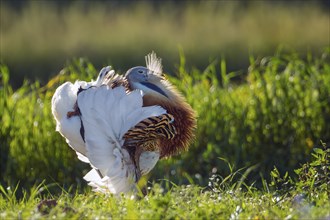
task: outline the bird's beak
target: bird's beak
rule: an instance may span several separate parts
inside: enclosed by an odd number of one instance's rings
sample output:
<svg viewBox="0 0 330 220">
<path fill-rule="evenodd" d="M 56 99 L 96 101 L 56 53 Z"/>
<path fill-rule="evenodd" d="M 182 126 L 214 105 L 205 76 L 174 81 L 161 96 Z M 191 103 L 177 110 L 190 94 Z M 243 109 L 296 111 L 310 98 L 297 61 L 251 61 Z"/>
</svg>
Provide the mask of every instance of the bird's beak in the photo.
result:
<svg viewBox="0 0 330 220">
<path fill-rule="evenodd" d="M 152 83 L 148 82 L 141 82 L 139 83 L 146 87 L 154 91 L 159 93 L 164 96 L 168 98 L 168 97 L 164 91 L 156 85 Z"/>
<path fill-rule="evenodd" d="M 164 80 L 163 74 L 159 74 L 149 70 L 147 76 L 146 81 L 142 82 L 139 82 L 143 85 L 154 91 L 159 93 L 164 96 L 168 98 L 168 97 L 164 91 L 158 86 L 156 85 L 162 80 Z"/>
</svg>

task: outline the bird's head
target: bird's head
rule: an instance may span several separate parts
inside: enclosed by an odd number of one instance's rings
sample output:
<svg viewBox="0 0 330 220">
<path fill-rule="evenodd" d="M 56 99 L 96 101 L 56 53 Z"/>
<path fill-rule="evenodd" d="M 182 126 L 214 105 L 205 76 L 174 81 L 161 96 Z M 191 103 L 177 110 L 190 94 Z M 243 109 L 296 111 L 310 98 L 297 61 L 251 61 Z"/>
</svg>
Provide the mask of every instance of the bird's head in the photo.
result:
<svg viewBox="0 0 330 220">
<path fill-rule="evenodd" d="M 125 76 L 132 90 L 136 89 L 140 89 L 141 90 L 147 95 L 152 95 L 164 97 L 168 98 L 167 90 L 164 85 L 164 77 L 158 74 L 156 74 L 151 70 L 145 67 L 139 66 L 132 68 L 128 70 Z"/>
<path fill-rule="evenodd" d="M 153 52 L 146 57 L 146 61 L 147 67 L 140 66 L 134 67 L 130 69 L 126 72 L 125 77 L 129 84 L 130 89 L 133 90 L 138 89 L 143 91 L 145 95 L 150 95 L 158 98 L 165 99 L 170 99 L 171 93 L 169 85 L 162 72 L 162 68 L 161 59 L 156 57 L 156 54 Z"/>
</svg>

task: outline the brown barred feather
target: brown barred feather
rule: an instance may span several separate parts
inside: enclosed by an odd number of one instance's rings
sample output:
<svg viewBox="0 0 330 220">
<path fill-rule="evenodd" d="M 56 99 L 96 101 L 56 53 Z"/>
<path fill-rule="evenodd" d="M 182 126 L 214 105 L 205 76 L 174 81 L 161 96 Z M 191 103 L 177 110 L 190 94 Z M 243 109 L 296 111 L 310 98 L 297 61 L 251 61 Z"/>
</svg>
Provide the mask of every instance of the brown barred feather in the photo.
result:
<svg viewBox="0 0 330 220">
<path fill-rule="evenodd" d="M 177 154 L 183 150 L 187 150 L 194 138 L 194 133 L 196 129 L 196 114 L 189 104 L 187 104 L 185 99 L 181 95 L 180 93 L 173 88 L 173 96 L 175 97 L 170 100 L 164 99 L 150 95 L 143 96 L 144 106 L 160 105 L 162 107 L 167 110 L 167 113 L 173 116 L 174 120 L 173 125 L 176 131 L 175 137 L 170 140 L 165 138 L 161 138 L 160 142 L 161 150 L 161 158 L 171 156 Z"/>
<path fill-rule="evenodd" d="M 142 152 L 147 151 L 160 151 L 160 139 L 166 139 L 170 140 L 174 138 L 176 134 L 176 131 L 173 125 L 174 119 L 173 115 L 167 114 L 163 114 L 163 115 L 151 117 L 145 119 L 129 130 L 128 130 L 124 136 L 125 142 L 123 147 L 127 149 L 136 167 L 136 181 L 140 180 L 141 172 L 139 166 L 139 159 Z"/>
<path fill-rule="evenodd" d="M 173 139 L 176 135 L 176 131 L 173 125 L 174 119 L 173 115 L 167 114 L 163 114 L 163 115 L 151 117 L 145 119 L 129 130 L 127 132 L 124 136 L 124 140 L 147 141 L 157 138 Z"/>
</svg>

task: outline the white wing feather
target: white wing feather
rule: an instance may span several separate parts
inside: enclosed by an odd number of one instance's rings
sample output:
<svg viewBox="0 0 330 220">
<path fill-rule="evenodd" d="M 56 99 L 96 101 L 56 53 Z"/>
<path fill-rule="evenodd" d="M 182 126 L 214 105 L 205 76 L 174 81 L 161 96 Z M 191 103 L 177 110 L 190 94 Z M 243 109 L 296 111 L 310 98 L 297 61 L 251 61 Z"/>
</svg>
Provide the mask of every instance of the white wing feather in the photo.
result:
<svg viewBox="0 0 330 220">
<path fill-rule="evenodd" d="M 56 121 L 56 129 L 62 136 L 66 138 L 66 141 L 72 149 L 73 148 L 77 153 L 78 159 L 84 162 L 89 163 L 89 161 L 86 157 L 86 147 L 80 133 L 81 123 L 79 116 L 71 117 L 67 117 L 67 113 L 75 110 L 74 107 L 76 103 L 78 90 L 81 88 L 83 89 L 87 89 L 93 86 L 101 86 L 103 82 L 104 84 L 106 79 L 111 77 L 116 76 L 114 70 L 109 66 L 103 68 L 100 72 L 96 81 L 87 82 L 83 81 L 76 81 L 73 85 L 71 82 L 67 82 L 58 87 L 55 92 L 52 98 L 52 112 Z"/>
<path fill-rule="evenodd" d="M 124 87 L 117 87 L 113 89 L 107 86 L 93 87 L 79 93 L 77 102 L 81 113 L 81 119 L 83 123 L 85 134 L 85 141 L 87 152 L 87 156 L 92 166 L 98 169 L 102 174 L 103 178 L 98 178 L 91 173 L 85 177 L 96 190 L 107 190 L 115 194 L 132 190 L 134 186 L 135 174 L 135 167 L 127 151 L 122 148 L 124 141 L 123 137 L 126 132 L 142 120 L 149 117 L 166 113 L 164 109 L 158 106 L 142 107 L 142 94 L 138 90 L 127 94 Z"/>
<path fill-rule="evenodd" d="M 52 101 L 52 112 L 55 118 L 56 122 L 56 129 L 62 136 L 66 138 L 66 142 L 75 150 L 81 154 L 85 155 L 86 153 L 85 144 L 80 134 L 80 130 L 81 124 L 79 117 L 74 117 L 68 118 L 67 113 L 74 110 L 74 106 L 76 102 L 77 98 L 77 93 L 80 86 L 81 82 L 77 82 L 74 84 L 67 82 L 58 87 L 53 96 Z"/>
</svg>

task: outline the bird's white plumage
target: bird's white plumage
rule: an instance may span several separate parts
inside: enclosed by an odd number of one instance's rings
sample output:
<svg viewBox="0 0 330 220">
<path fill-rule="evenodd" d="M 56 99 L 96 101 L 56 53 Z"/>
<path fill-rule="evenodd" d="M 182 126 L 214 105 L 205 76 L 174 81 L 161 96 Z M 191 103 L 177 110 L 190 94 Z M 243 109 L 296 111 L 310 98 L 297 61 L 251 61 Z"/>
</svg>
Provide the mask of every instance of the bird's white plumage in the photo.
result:
<svg viewBox="0 0 330 220">
<path fill-rule="evenodd" d="M 165 110 L 158 106 L 142 107 L 142 96 L 140 91 L 136 90 L 126 95 L 125 87 L 117 87 L 113 89 L 107 86 L 95 87 L 81 92 L 78 96 L 78 103 L 85 132 L 85 139 L 88 159 L 93 166 L 99 169 L 103 176 L 109 177 L 114 186 L 108 188 L 113 193 L 131 191 L 132 183 L 135 179 L 135 168 L 127 151 L 122 148 L 124 141 L 123 137 L 125 133 L 139 122 L 148 117 L 164 114 Z"/>
<path fill-rule="evenodd" d="M 153 52 L 149 54 L 146 57 L 146 66 L 148 69 L 152 71 L 156 74 L 162 74 L 163 71 L 162 70 L 163 66 L 162 68 L 161 58 L 158 58 L 156 54 L 156 53 Z"/>
<path fill-rule="evenodd" d="M 80 121 L 79 117 L 74 117 L 68 118 L 67 113 L 74 110 L 74 106 L 77 100 L 77 93 L 80 86 L 81 82 L 77 81 L 76 83 L 72 84 L 71 82 L 67 82 L 58 87 L 53 96 L 52 101 L 52 112 L 55 118 L 56 122 L 56 130 L 61 133 L 61 135 L 65 137 L 68 145 L 81 154 L 86 155 L 86 150 L 84 142 L 80 134 L 81 121 Z"/>
<path fill-rule="evenodd" d="M 139 161 L 139 166 L 141 170 L 141 175 L 145 175 L 151 171 L 154 167 L 158 161 L 160 156 L 160 152 L 158 151 L 145 151 L 141 153 Z"/>
<path fill-rule="evenodd" d="M 109 69 L 103 68 L 100 73 L 97 81 L 88 83 L 79 81 L 73 84 L 68 82 L 60 86 L 56 91 L 52 100 L 52 111 L 57 123 L 57 129 L 66 139 L 68 143 L 77 153 L 79 159 L 84 162 L 90 163 L 93 169 L 84 177 L 94 189 L 95 191 L 115 193 L 127 192 L 135 188 L 135 183 L 136 177 L 135 166 L 127 150 L 123 148 L 124 141 L 123 137 L 126 132 L 141 121 L 149 117 L 165 114 L 166 110 L 159 106 L 142 107 L 143 103 L 143 91 L 137 90 L 127 93 L 123 86 L 112 88 L 102 83 L 105 76 L 114 76 L 114 72 L 110 72 Z M 152 153 L 142 153 L 140 158 L 141 173 L 146 174 L 154 167 L 159 158 L 159 152 Z M 68 118 L 67 113 L 75 110 L 76 102 L 81 115 L 75 115 Z M 79 88 L 85 89 L 78 94 Z M 82 137 L 81 129 L 82 125 L 84 140 Z"/>
<path fill-rule="evenodd" d="M 52 112 L 54 116 L 57 123 L 56 130 L 62 134 L 66 139 L 67 142 L 71 147 L 82 155 L 86 155 L 86 150 L 84 142 L 80 134 L 81 121 L 79 117 L 72 117 L 68 118 L 67 115 L 68 112 L 74 111 L 74 107 L 77 100 L 77 94 L 79 89 L 87 89 L 93 87 L 101 86 L 102 82 L 106 75 L 112 75 L 116 73 L 112 70 L 110 70 L 110 66 L 104 68 L 100 71 L 99 75 L 96 81 L 89 82 L 81 81 L 76 81 L 73 85 L 71 82 L 67 82 L 58 87 L 53 96 L 52 101 Z M 84 162 L 88 161 L 80 156 L 77 157 Z"/>
</svg>

